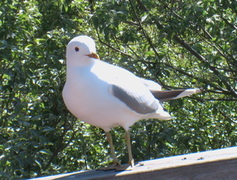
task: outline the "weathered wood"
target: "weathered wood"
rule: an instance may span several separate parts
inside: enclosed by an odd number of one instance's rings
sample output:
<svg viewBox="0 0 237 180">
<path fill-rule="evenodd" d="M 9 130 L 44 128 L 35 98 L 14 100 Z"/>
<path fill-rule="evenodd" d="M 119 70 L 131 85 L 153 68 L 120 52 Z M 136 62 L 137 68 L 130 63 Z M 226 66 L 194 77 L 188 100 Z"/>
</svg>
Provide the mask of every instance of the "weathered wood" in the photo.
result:
<svg viewBox="0 0 237 180">
<path fill-rule="evenodd" d="M 145 161 L 138 163 L 133 170 L 129 171 L 116 172 L 114 171 L 96 171 L 92 170 L 88 171 L 82 171 L 39 178 L 35 178 L 34 180 L 49 180 L 55 179 L 60 180 L 64 180 L 68 179 L 73 180 L 81 180 L 98 179 L 105 180 L 110 179 L 127 180 L 131 179 L 142 180 L 151 180 L 155 179 L 164 180 L 225 180 L 232 180 L 237 179 L 237 147 L 231 147 L 222 149 L 182 155 L 158 159 Z"/>
</svg>

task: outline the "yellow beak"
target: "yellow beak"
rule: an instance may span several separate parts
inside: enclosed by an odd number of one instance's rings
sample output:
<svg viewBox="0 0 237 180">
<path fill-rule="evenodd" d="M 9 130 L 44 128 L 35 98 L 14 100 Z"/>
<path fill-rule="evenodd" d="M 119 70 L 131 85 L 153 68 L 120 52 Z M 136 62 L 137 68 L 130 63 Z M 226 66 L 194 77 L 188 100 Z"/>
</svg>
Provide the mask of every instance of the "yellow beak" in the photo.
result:
<svg viewBox="0 0 237 180">
<path fill-rule="evenodd" d="M 93 52 L 90 54 L 85 54 L 88 56 L 95 59 L 100 59 L 99 55 Z"/>
</svg>

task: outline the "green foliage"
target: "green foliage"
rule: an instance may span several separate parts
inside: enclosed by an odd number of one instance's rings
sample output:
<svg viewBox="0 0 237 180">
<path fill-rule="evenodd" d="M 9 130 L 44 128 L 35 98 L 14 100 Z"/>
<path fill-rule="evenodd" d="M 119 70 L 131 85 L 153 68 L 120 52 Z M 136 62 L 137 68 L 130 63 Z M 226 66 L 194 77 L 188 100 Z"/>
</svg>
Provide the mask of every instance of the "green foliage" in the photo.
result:
<svg viewBox="0 0 237 180">
<path fill-rule="evenodd" d="M 99 55 L 105 61 L 127 68 L 142 77 L 152 79 L 163 85 L 165 89 L 191 87 L 197 87 L 205 89 L 203 93 L 187 98 L 172 101 L 164 105 L 175 118 L 171 121 L 144 120 L 136 123 L 132 128 L 132 146 L 135 160 L 137 161 L 186 153 L 220 148 L 237 145 L 237 74 L 236 67 L 237 62 L 236 13 L 237 1 L 210 0 L 196 1 L 192 0 L 178 1 L 119 0 L 105 1 L 59 0 L 55 1 L 37 0 L 27 0 L 23 3 L 15 0 L 2 0 L 0 4 L 0 73 L 1 82 L 0 156 L 0 179 L 19 179 L 87 169 L 93 169 L 105 164 L 109 160 L 107 146 L 103 131 L 77 120 L 66 109 L 62 100 L 61 93 L 65 80 L 65 46 L 71 38 L 79 34 L 85 34 L 95 38 Z M 116 128 L 113 132 L 115 148 L 122 163 L 126 163 L 127 155 L 121 128 Z"/>
</svg>

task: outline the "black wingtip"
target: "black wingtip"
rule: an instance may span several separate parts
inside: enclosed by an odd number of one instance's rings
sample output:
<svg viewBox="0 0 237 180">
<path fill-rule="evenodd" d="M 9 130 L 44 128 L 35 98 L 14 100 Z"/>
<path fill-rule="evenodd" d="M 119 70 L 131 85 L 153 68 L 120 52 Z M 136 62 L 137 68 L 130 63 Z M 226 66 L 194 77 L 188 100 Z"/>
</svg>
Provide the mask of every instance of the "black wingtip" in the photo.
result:
<svg viewBox="0 0 237 180">
<path fill-rule="evenodd" d="M 203 89 L 198 89 L 199 88 L 195 89 L 184 89 L 172 90 L 156 91 L 151 91 L 151 92 L 154 96 L 156 98 L 160 101 L 162 101 L 162 102 L 171 100 L 181 98 L 186 96 L 190 96 L 190 95 L 198 93 L 203 92 Z"/>
</svg>

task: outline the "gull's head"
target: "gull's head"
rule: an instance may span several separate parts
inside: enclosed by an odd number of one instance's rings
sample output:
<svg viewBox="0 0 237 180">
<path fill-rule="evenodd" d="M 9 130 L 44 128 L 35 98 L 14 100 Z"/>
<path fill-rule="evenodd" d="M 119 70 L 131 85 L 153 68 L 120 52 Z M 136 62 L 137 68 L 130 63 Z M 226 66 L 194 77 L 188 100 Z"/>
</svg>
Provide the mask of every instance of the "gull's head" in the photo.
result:
<svg viewBox="0 0 237 180">
<path fill-rule="evenodd" d="M 80 65 L 85 65 L 85 63 L 88 64 L 91 60 L 91 58 L 95 59 L 99 59 L 99 57 L 96 53 L 95 41 L 91 38 L 87 36 L 83 35 L 81 35 L 74 38 L 68 43 L 67 48 L 66 54 L 67 62 L 71 64 Z"/>
</svg>

